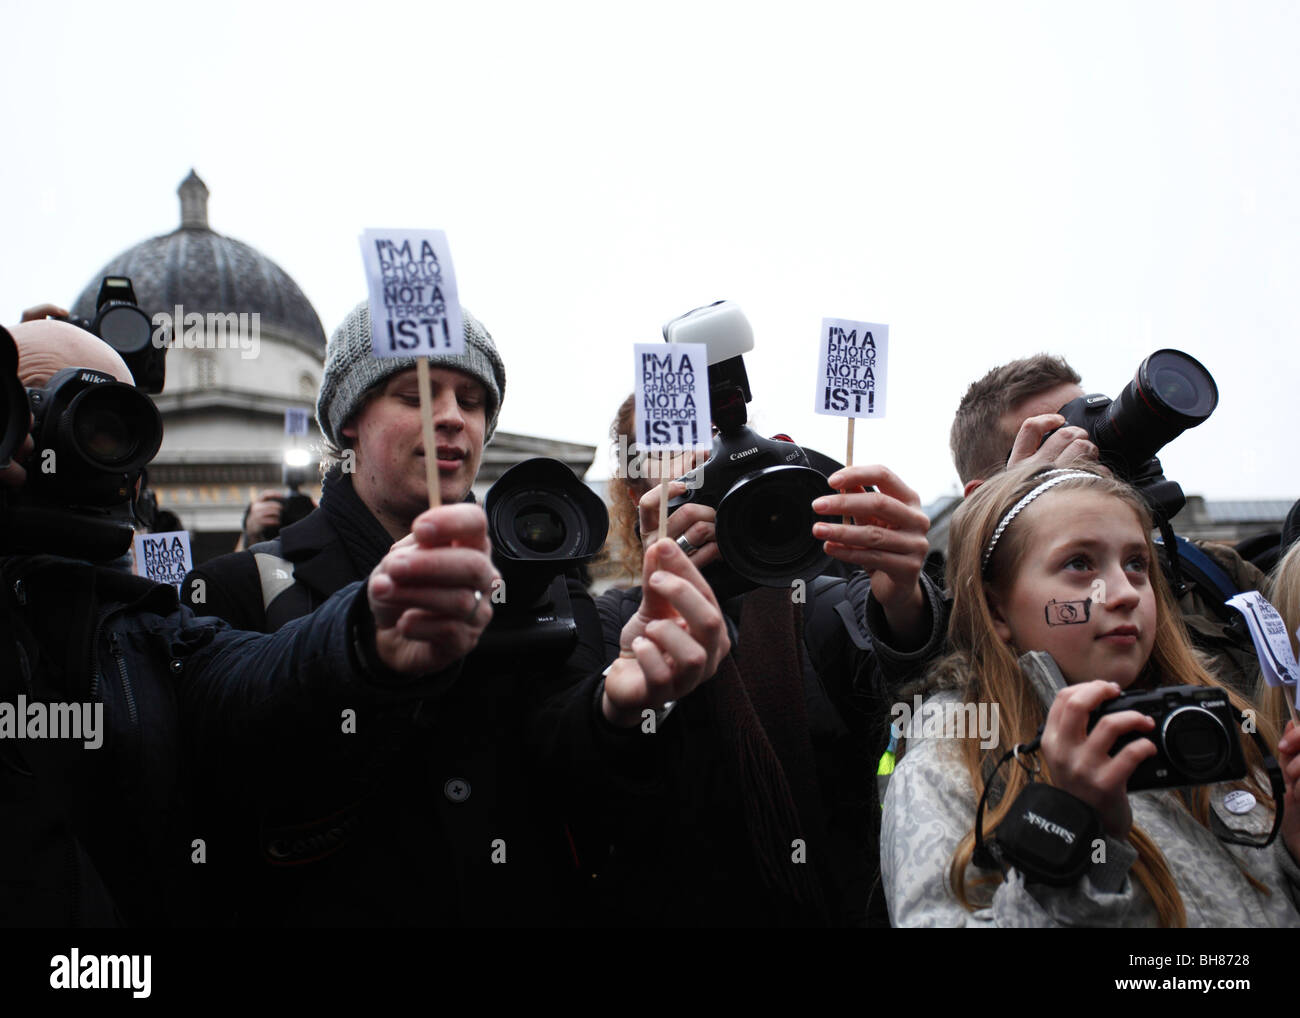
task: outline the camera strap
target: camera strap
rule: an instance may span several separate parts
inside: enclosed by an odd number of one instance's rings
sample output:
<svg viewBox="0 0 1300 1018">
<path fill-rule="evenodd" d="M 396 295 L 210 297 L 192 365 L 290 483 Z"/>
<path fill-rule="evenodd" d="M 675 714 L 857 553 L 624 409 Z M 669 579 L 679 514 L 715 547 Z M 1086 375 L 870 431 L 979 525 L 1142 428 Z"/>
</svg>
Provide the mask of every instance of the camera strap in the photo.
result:
<svg viewBox="0 0 1300 1018">
<path fill-rule="evenodd" d="M 1030 881 L 1056 886 L 1068 886 L 1078 881 L 1089 868 L 1093 844 L 1101 837 L 1101 821 L 1095 809 L 1066 791 L 1034 779 L 1039 770 L 1036 760 L 1031 767 L 1026 761 L 1041 745 L 1041 732 L 1031 743 L 1016 746 L 1002 757 L 987 781 L 977 809 L 973 863 L 983 868 L 999 868 L 1005 876 L 1010 867 L 1016 867 Z M 988 797 L 998 770 L 1013 757 L 1029 776 L 1029 784 L 1022 790 L 991 839 L 984 840 L 983 817 Z"/>
<path fill-rule="evenodd" d="M 1041 746 L 1041 732 L 1031 743 L 1017 745 L 1000 759 L 987 780 L 977 808 L 973 863 L 981 868 L 1006 870 L 1013 865 L 1030 879 L 1057 886 L 1070 885 L 1086 871 L 1089 845 L 1101 834 L 1100 820 L 1094 809 L 1067 792 L 1034 780 L 1040 768 L 1027 764 L 1024 760 Z M 1258 731 L 1251 731 L 1269 778 L 1274 804 L 1274 816 L 1271 830 L 1263 842 L 1228 826 L 1211 805 L 1209 816 L 1209 828 L 1221 842 L 1264 849 L 1274 842 L 1283 821 L 1285 788 L 1280 766 Z M 983 830 L 983 816 L 997 772 L 1012 758 L 1030 775 L 1030 785 L 1023 789 L 998 832 L 986 841 Z M 1068 852 L 1048 841 L 1045 855 L 1039 831 L 1052 835 L 1069 845 L 1078 844 L 1078 851 Z M 1239 722 L 1244 726 L 1247 717 L 1239 712 Z M 1003 833 L 1009 822 L 1015 827 Z"/>
<path fill-rule="evenodd" d="M 1260 751 L 1263 766 L 1268 774 L 1274 803 L 1274 818 L 1272 828 L 1264 841 L 1244 836 L 1237 830 L 1228 826 L 1219 816 L 1211 804 L 1209 813 L 1210 828 L 1221 842 L 1259 848 L 1268 847 L 1275 839 L 1282 823 L 1284 811 L 1285 786 L 1280 766 L 1275 756 L 1271 754 L 1265 741 L 1257 731 L 1251 730 L 1250 734 Z M 1238 720 L 1244 731 L 1247 719 L 1244 713 L 1238 711 Z"/>
</svg>

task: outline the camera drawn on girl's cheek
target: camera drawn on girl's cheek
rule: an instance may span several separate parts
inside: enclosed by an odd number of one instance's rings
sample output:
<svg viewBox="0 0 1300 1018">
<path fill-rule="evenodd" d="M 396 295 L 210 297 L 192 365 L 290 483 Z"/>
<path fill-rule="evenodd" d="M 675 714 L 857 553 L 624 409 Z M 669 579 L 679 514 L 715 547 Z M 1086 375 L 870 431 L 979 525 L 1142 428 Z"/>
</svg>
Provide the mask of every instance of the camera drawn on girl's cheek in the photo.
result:
<svg viewBox="0 0 1300 1018">
<path fill-rule="evenodd" d="M 1045 618 L 1048 626 L 1081 624 L 1090 620 L 1090 611 L 1091 599 L 1087 599 L 1072 601 L 1059 601 L 1053 598 L 1045 606 Z"/>
</svg>

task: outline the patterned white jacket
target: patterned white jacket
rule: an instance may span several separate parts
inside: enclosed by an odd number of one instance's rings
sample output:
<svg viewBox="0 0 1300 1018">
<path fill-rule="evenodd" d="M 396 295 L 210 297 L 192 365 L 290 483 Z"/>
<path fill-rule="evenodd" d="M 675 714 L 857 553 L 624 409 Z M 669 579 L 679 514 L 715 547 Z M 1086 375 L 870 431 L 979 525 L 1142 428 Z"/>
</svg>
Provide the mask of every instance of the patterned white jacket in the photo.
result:
<svg viewBox="0 0 1300 1018">
<path fill-rule="evenodd" d="M 1105 838 L 1104 862 L 1097 862 L 1073 887 L 1059 888 L 1028 882 L 1013 868 L 984 907 L 969 912 L 956 898 L 947 879 L 953 854 L 960 840 L 972 829 L 977 801 L 955 739 L 908 738 L 905 754 L 891 778 L 885 799 L 881 851 L 882 874 L 891 921 L 896 926 L 1044 927 L 1049 926 L 1154 926 L 1159 923 L 1155 907 L 1142 885 L 1129 872 L 1137 854 L 1129 842 Z M 1300 927 L 1300 870 L 1279 836 L 1267 849 L 1226 844 L 1195 820 L 1169 790 L 1131 793 L 1133 819 L 1159 846 L 1173 875 L 1191 927 Z M 1267 834 L 1272 824 L 1271 801 L 1264 799 L 1243 815 L 1233 815 L 1222 808 L 1229 785 L 1211 786 L 1211 804 L 1227 825 L 1240 831 Z M 961 702 L 956 692 L 940 691 L 925 702 L 938 705 Z M 1243 876 L 1247 871 L 1272 892 L 1262 894 Z M 1052 694 L 1040 680 L 1036 684 L 1046 703 Z M 968 886 L 983 870 L 968 868 Z"/>
</svg>

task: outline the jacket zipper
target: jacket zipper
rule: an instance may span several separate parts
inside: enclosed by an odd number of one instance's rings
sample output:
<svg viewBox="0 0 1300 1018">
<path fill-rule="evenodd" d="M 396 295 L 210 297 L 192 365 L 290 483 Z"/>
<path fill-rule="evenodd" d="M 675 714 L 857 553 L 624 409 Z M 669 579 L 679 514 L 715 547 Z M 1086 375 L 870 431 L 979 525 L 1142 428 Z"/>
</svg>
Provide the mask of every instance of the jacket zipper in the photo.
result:
<svg viewBox="0 0 1300 1018">
<path fill-rule="evenodd" d="M 130 720 L 133 728 L 138 728 L 138 714 L 132 687 L 127 672 L 123 652 L 120 646 L 118 633 L 114 632 L 110 636 L 110 645 L 111 651 L 117 663 L 123 692 L 126 698 Z"/>
<path fill-rule="evenodd" d="M 100 636 L 109 613 L 106 612 L 100 616 L 95 627 L 91 645 L 91 651 L 94 668 L 92 675 L 92 681 L 90 690 L 92 699 L 98 699 L 99 687 L 101 675 L 99 664 L 98 650 Z"/>
</svg>

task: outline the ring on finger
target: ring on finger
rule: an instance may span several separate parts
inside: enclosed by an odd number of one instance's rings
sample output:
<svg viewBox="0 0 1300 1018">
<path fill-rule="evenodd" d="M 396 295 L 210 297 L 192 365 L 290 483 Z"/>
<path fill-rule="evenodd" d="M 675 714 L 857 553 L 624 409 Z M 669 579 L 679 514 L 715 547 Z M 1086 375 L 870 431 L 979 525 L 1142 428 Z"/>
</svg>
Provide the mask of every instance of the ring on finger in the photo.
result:
<svg viewBox="0 0 1300 1018">
<path fill-rule="evenodd" d="M 684 533 L 676 538 L 676 545 L 688 556 L 699 549 L 689 541 Z"/>
<path fill-rule="evenodd" d="M 474 598 L 474 603 L 472 607 L 463 620 L 469 622 L 473 621 L 483 600 L 483 594 L 481 590 L 476 588 L 473 592 Z"/>
</svg>

